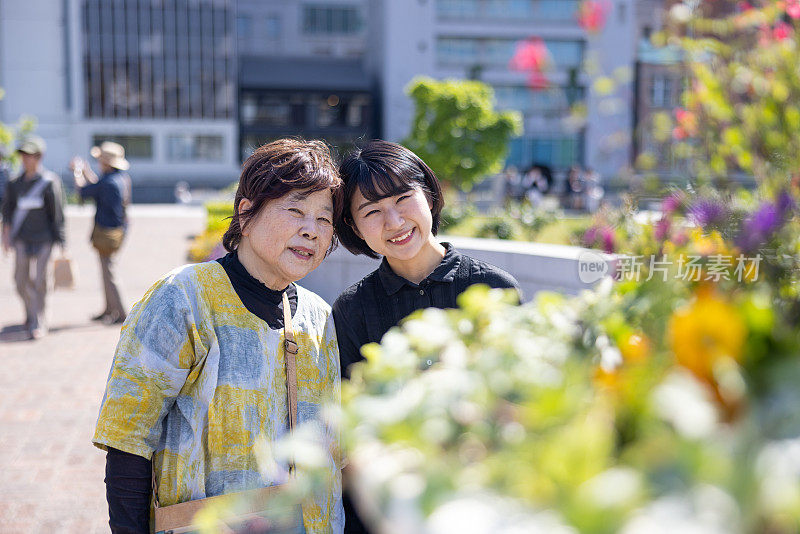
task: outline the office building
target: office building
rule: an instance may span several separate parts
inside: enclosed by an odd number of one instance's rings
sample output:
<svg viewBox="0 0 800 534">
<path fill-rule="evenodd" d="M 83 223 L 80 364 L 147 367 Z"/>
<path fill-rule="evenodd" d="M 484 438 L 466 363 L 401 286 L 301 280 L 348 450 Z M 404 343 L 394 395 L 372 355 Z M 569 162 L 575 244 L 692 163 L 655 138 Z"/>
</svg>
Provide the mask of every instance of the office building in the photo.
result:
<svg viewBox="0 0 800 534">
<path fill-rule="evenodd" d="M 524 116 L 524 135 L 512 142 L 508 163 L 522 168 L 536 163 L 563 170 L 573 163 L 595 168 L 604 176 L 612 176 L 629 163 L 632 127 L 632 81 L 635 56 L 635 25 L 632 0 L 609 1 L 604 28 L 596 34 L 589 34 L 578 24 L 576 14 L 580 2 L 575 0 L 372 0 L 370 17 L 374 22 L 367 58 L 368 67 L 380 79 L 384 135 L 395 141 L 408 135 L 413 110 L 404 90 L 414 76 L 425 75 L 437 78 L 477 78 L 494 86 L 499 108 L 520 110 Z M 555 65 L 547 75 L 551 85 L 548 90 L 532 91 L 527 85 L 527 74 L 510 70 L 509 63 L 519 42 L 532 37 L 542 38 Z M 594 58 L 598 74 L 615 75 L 621 82 L 615 94 L 608 96 L 596 94 L 582 66 L 588 58 Z M 565 124 L 570 105 L 583 100 L 587 110 L 585 124 Z"/>
<path fill-rule="evenodd" d="M 104 140 L 116 140 L 126 147 L 136 192 L 145 187 L 170 189 L 178 180 L 188 180 L 197 185 L 220 186 L 235 179 L 239 164 L 237 147 L 235 21 L 233 0 L 68 0 L 58 1 L 0 2 L 0 22 L 3 38 L 0 48 L 0 83 L 6 91 L 6 98 L 0 102 L 0 119 L 13 124 L 22 112 L 38 117 L 37 131 L 49 141 L 46 165 L 63 173 L 72 154 L 87 156 L 90 147 Z"/>
<path fill-rule="evenodd" d="M 272 139 L 288 135 L 301 135 L 308 138 L 323 138 L 340 152 L 348 149 L 356 139 L 378 137 L 377 87 L 373 78 L 368 75 L 363 65 L 367 31 L 365 4 L 364 0 L 343 0 L 327 3 L 292 0 L 239 0 L 237 10 L 239 110 L 240 152 L 244 158 L 257 146 Z"/>
</svg>

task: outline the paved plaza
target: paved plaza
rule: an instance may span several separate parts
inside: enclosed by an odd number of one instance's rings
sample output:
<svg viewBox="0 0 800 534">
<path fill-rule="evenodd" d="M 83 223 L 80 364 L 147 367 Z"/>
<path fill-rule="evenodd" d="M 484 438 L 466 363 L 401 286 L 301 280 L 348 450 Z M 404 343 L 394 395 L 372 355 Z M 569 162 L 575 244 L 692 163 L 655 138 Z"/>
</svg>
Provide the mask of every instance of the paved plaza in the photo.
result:
<svg viewBox="0 0 800 534">
<path fill-rule="evenodd" d="M 104 483 L 105 453 L 92 446 L 91 439 L 106 379 L 119 333 L 119 327 L 90 322 L 90 317 L 101 312 L 103 301 L 99 262 L 88 241 L 92 223 L 93 206 L 67 208 L 67 233 L 69 253 L 77 265 L 78 277 L 75 289 L 50 292 L 47 304 L 50 334 L 38 341 L 28 341 L 20 325 L 24 319 L 22 307 L 13 286 L 13 256 L 0 256 L 0 362 L 4 369 L 0 376 L 0 471 L 3 481 L 0 485 L 0 533 L 108 532 Z M 118 271 L 125 303 L 129 308 L 158 277 L 175 267 L 185 263 L 189 238 L 203 229 L 204 221 L 203 208 L 175 206 L 135 206 L 130 210 L 131 228 L 118 260 Z"/>
</svg>

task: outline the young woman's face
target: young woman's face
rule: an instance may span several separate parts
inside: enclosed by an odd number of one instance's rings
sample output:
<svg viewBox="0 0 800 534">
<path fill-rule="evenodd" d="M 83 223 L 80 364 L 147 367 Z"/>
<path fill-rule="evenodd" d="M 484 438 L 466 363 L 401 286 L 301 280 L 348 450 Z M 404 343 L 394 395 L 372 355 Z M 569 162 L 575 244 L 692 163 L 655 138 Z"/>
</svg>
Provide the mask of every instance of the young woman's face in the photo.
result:
<svg viewBox="0 0 800 534">
<path fill-rule="evenodd" d="M 289 283 L 299 280 L 319 266 L 331 244 L 333 233 L 333 207 L 331 190 L 322 190 L 310 194 L 306 191 L 293 191 L 279 198 L 266 202 L 260 211 L 242 230 L 242 241 L 239 247 L 243 265 L 247 259 L 255 271 L 250 273 L 274 289 L 284 289 Z M 251 206 L 250 200 L 242 199 L 239 209 L 240 213 Z"/>
<path fill-rule="evenodd" d="M 405 261 L 413 260 L 431 240 L 432 222 L 432 205 L 422 190 L 415 188 L 398 195 L 390 196 L 373 202 L 365 198 L 358 189 L 353 197 L 350 207 L 357 236 L 362 238 L 373 251 L 390 259 Z"/>
</svg>

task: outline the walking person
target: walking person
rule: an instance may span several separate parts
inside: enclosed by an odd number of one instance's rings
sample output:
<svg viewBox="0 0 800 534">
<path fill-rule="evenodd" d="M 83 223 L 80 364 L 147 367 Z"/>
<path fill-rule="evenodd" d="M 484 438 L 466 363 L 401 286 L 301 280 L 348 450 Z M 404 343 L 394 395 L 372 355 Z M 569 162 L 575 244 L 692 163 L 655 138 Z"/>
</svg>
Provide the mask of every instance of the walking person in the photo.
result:
<svg viewBox="0 0 800 534">
<path fill-rule="evenodd" d="M 282 139 L 260 147 L 245 161 L 236 193 L 230 225 L 222 240 L 229 254 L 217 260 L 177 268 L 155 283 L 133 308 L 122 330 L 92 442 L 107 452 L 105 481 L 112 533 L 148 533 L 152 501 L 168 510 L 202 498 L 243 491 L 259 491 L 282 484 L 288 478 L 286 464 L 270 470 L 259 469 L 259 441 L 275 442 L 297 421 L 322 429 L 329 479 L 293 515 L 284 533 L 341 534 L 343 525 L 338 435 L 321 424 L 322 405 L 338 401 L 340 382 L 339 357 L 330 306 L 315 294 L 294 283 L 318 267 L 334 245 L 333 219 L 341 209 L 340 180 L 328 148 L 322 142 Z"/>
<path fill-rule="evenodd" d="M 91 169 L 86 161 L 76 157 L 70 163 L 76 187 L 82 199 L 93 199 L 96 205 L 94 224 L 91 236 L 91 243 L 98 252 L 105 297 L 105 309 L 91 319 L 109 324 L 122 324 L 126 317 L 126 310 L 123 304 L 115 269 L 115 256 L 122 244 L 128 227 L 126 208 L 130 201 L 130 179 L 126 172 L 131 165 L 125 158 L 125 152 L 122 146 L 113 142 L 104 142 L 99 146 L 92 147 L 90 154 L 97 160 L 101 173 L 99 178 Z"/>
<path fill-rule="evenodd" d="M 42 338 L 47 332 L 45 309 L 48 264 L 54 243 L 64 248 L 65 241 L 63 207 L 63 196 L 59 177 L 42 166 L 42 158 L 47 146 L 42 138 L 34 136 L 23 141 L 17 150 L 22 160 L 23 173 L 6 185 L 2 206 L 2 243 L 5 252 L 13 248 L 15 253 L 15 278 L 16 288 L 23 302 L 26 316 L 25 327 L 31 339 Z M 31 276 L 32 265 L 35 273 Z"/>
<path fill-rule="evenodd" d="M 485 284 L 495 288 L 513 288 L 519 293 L 519 285 L 513 276 L 498 268 L 460 253 L 449 243 L 440 243 L 436 238 L 444 203 L 439 182 L 431 169 L 415 154 L 401 145 L 374 139 L 346 157 L 340 166 L 344 197 L 342 214 L 336 221 L 336 231 L 341 242 L 351 253 L 384 258 L 378 268 L 342 293 L 333 305 L 343 378 L 350 378 L 350 365 L 364 359 L 360 352 L 361 346 L 373 342 L 379 342 L 386 332 L 415 310 L 431 307 L 440 308 L 456 308 L 458 295 L 474 284 Z M 345 498 L 345 532 L 354 534 L 368 531 L 346 493 Z"/>
</svg>

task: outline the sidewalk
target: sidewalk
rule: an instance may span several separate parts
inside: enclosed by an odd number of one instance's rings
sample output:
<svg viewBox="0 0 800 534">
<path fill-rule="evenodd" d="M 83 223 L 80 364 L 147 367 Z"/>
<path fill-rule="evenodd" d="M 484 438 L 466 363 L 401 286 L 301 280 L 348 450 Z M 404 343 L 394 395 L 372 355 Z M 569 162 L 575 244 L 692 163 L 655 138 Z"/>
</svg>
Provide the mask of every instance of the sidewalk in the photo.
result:
<svg viewBox="0 0 800 534">
<path fill-rule="evenodd" d="M 0 363 L 4 367 L 0 377 L 0 472 L 4 481 L 0 485 L 0 533 L 108 532 L 104 477 L 105 454 L 91 445 L 91 438 L 114 349 L 120 328 L 91 322 L 89 318 L 102 310 L 103 301 L 99 262 L 88 242 L 94 208 L 70 207 L 67 212 L 67 236 L 70 254 L 78 267 L 78 278 L 75 290 L 50 292 L 47 304 L 50 334 L 39 341 L 28 341 L 19 326 L 25 316 L 13 286 L 13 256 L 0 257 Z M 135 206 L 130 210 L 131 230 L 118 258 L 118 273 L 126 306 L 130 307 L 156 279 L 173 268 L 185 263 L 189 237 L 202 231 L 205 214 L 200 207 L 162 206 Z"/>
</svg>

